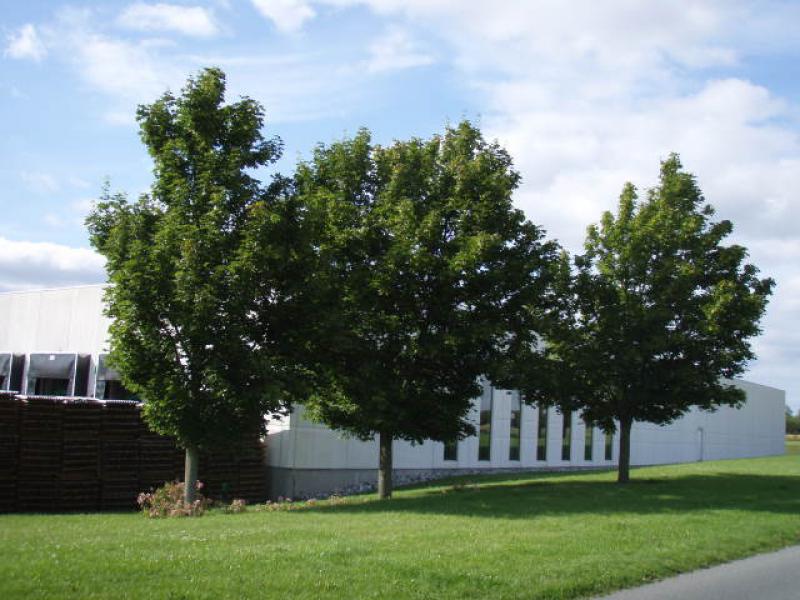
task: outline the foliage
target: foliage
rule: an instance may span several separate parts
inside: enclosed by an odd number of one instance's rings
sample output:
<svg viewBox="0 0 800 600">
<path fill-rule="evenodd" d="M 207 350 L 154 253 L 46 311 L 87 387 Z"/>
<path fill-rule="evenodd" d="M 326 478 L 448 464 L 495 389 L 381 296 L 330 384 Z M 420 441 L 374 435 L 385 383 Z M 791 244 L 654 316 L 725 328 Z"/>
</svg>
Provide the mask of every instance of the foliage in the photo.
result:
<svg viewBox="0 0 800 600">
<path fill-rule="evenodd" d="M 589 421 L 612 431 L 618 421 L 621 430 L 620 481 L 627 480 L 630 423 L 636 420 L 666 425 L 695 406 L 708 411 L 720 405 L 737 405 L 744 400 L 743 392 L 726 381 L 742 373 L 746 364 L 753 356 L 749 340 L 760 332 L 759 322 L 774 284 L 771 279 L 758 279 L 756 266 L 745 263 L 747 250 L 739 245 L 722 245 L 733 229 L 730 221 L 713 221 L 714 210 L 706 202 L 693 176 L 683 171 L 677 154 L 662 163 L 659 184 L 641 200 L 632 184 L 624 186 L 616 215 L 606 211 L 599 225 L 589 227 L 584 254 L 575 258 L 576 274 L 572 274 L 564 256 L 557 280 L 561 292 L 560 320 L 547 333 L 549 354 L 554 364 L 550 389 L 521 385 L 532 401 L 557 404 L 567 410 L 580 410 Z"/>
<path fill-rule="evenodd" d="M 530 346 L 537 326 L 533 317 L 547 295 L 550 265 L 555 257 L 556 245 L 543 240 L 543 233 L 512 206 L 511 196 L 520 181 L 508 154 L 496 144 L 487 143 L 476 127 L 466 121 L 428 140 L 414 139 L 383 147 L 372 143 L 369 132 L 363 129 L 354 138 L 317 148 L 311 160 L 298 167 L 295 192 L 318 222 L 320 256 L 327 270 L 327 309 L 317 312 L 328 316 L 317 355 L 328 371 L 329 383 L 305 405 L 311 417 L 363 439 L 381 436 L 381 477 L 391 477 L 391 440 L 450 440 L 475 433 L 467 416 L 473 398 L 479 395 L 479 377 L 498 373 L 499 357 L 512 348 Z"/>
<path fill-rule="evenodd" d="M 795 435 L 800 434 L 800 409 L 798 410 L 796 415 L 793 415 L 790 408 L 787 405 L 786 410 L 786 434 Z"/>
<path fill-rule="evenodd" d="M 263 108 L 248 97 L 225 105 L 225 75 L 217 69 L 207 69 L 189 81 L 179 97 L 168 93 L 150 105 L 140 107 L 137 114 L 142 138 L 154 163 L 154 180 L 150 192 L 129 203 L 123 195 L 105 195 L 87 220 L 92 245 L 106 258 L 110 283 L 106 296 L 110 324 L 111 359 L 125 385 L 145 401 L 143 414 L 152 430 L 175 437 L 187 450 L 187 468 L 192 464 L 190 450 L 235 443 L 244 432 L 263 427 L 263 414 L 282 409 L 305 383 L 288 352 L 291 342 L 281 335 L 284 329 L 269 330 L 263 323 L 283 320 L 301 305 L 283 292 L 292 276 L 290 207 L 284 201 L 284 182 L 278 178 L 266 188 L 250 174 L 280 157 L 281 141 L 262 137 Z M 272 255 L 258 273 L 258 286 L 253 280 L 254 247 L 259 258 Z"/>
<path fill-rule="evenodd" d="M 323 599 L 342 598 L 594 598 L 617 589 L 800 542 L 800 455 L 770 458 L 697 463 L 637 470 L 637 481 L 628 486 L 614 486 L 612 473 L 503 474 L 463 478 L 470 490 L 446 493 L 457 480 L 398 490 L 391 504 L 359 496 L 304 511 L 251 512 L 231 518 L 213 511 L 201 519 L 147 521 L 131 514 L 57 515 L 0 515 L 0 586 L 4 600 L 56 598 L 88 600 L 133 595 L 155 599 L 180 598 L 212 599 L 267 598 Z"/>
<path fill-rule="evenodd" d="M 210 501 L 197 492 L 195 501 L 189 502 L 184 501 L 184 482 L 169 482 L 149 493 L 140 493 L 136 500 L 143 514 L 150 518 L 155 518 L 197 516 L 202 516 L 210 505 Z M 198 481 L 196 485 L 197 490 L 203 489 L 202 483 Z"/>
</svg>

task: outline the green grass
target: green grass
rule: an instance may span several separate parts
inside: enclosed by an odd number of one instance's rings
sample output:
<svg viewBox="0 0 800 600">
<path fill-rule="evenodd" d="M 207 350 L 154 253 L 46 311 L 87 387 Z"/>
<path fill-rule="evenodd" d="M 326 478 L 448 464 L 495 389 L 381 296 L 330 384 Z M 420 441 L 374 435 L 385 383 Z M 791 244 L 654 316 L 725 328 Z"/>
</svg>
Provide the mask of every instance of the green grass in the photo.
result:
<svg viewBox="0 0 800 600">
<path fill-rule="evenodd" d="M 211 514 L 198 519 L 148 520 L 137 514 L 47 515 L 0 515 L 0 598 L 233 598 L 570 598 L 589 596 L 791 544 L 800 543 L 800 455 L 782 457 L 694 464 L 635 470 L 633 484 L 622 487 L 613 483 L 614 473 L 554 474 L 489 476 L 400 490 L 389 503 L 365 497 L 348 499 L 344 504 L 280 512 L 250 512 L 237 515 Z"/>
<path fill-rule="evenodd" d="M 786 435 L 786 453 L 790 455 L 796 455 L 800 454 L 800 436 L 792 436 Z"/>
</svg>

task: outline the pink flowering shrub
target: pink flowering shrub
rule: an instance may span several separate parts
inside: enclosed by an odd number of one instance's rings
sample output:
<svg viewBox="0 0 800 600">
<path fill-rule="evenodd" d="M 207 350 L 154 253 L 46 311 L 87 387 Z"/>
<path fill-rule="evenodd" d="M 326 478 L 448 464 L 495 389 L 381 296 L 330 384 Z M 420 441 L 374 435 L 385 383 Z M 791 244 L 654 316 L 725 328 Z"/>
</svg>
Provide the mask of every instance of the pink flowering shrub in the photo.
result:
<svg viewBox="0 0 800 600">
<path fill-rule="evenodd" d="M 150 518 L 197 516 L 203 515 L 209 505 L 209 500 L 199 493 L 203 483 L 197 482 L 197 499 L 192 503 L 186 503 L 183 498 L 184 492 L 184 482 L 169 482 L 149 493 L 140 493 L 136 500 L 143 514 Z"/>
</svg>

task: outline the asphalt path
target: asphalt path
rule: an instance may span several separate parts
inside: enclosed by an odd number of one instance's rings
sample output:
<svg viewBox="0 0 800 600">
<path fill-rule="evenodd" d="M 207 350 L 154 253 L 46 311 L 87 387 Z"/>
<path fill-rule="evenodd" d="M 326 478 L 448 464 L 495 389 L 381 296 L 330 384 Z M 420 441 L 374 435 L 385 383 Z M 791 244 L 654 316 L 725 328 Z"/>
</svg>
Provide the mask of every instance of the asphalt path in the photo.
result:
<svg viewBox="0 0 800 600">
<path fill-rule="evenodd" d="M 794 600 L 800 600 L 800 546 L 794 546 L 772 553 L 759 555 L 710 568 L 684 574 L 645 586 L 625 590 L 603 597 L 603 600 Z"/>
</svg>

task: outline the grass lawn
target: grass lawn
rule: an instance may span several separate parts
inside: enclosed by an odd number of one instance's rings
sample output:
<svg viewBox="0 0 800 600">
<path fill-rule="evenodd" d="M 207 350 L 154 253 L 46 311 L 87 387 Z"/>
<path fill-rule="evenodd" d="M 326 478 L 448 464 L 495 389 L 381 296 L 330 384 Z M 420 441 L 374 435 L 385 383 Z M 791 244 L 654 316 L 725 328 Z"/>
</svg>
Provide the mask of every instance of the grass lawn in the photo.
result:
<svg viewBox="0 0 800 600">
<path fill-rule="evenodd" d="M 794 543 L 800 543 L 800 454 L 772 458 L 702 463 L 634 470 L 635 482 L 622 488 L 613 483 L 614 473 L 510 475 L 462 479 L 454 488 L 453 481 L 398 491 L 394 500 L 382 503 L 371 497 L 354 497 L 338 505 L 277 512 L 251 512 L 235 515 L 214 513 L 198 519 L 148 520 L 137 514 L 47 515 L 0 515 L 0 599 L 23 598 L 419 598 L 571 598 L 588 596 Z"/>
</svg>

